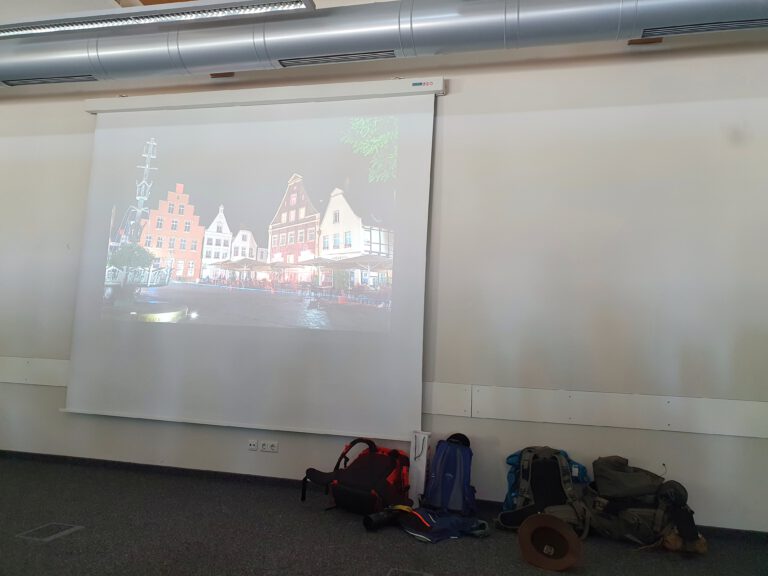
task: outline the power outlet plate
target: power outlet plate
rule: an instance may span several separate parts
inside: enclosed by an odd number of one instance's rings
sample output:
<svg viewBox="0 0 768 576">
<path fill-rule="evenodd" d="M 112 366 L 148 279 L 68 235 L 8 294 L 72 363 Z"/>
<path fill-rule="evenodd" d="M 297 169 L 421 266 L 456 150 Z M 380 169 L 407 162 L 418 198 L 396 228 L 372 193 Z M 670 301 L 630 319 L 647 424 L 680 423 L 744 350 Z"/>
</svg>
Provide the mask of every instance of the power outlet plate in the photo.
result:
<svg viewBox="0 0 768 576">
<path fill-rule="evenodd" d="M 264 452 L 275 453 L 279 452 L 279 441 L 262 440 L 260 443 L 260 451 Z"/>
<path fill-rule="evenodd" d="M 258 440 L 254 439 L 250 439 L 249 441 L 248 439 L 248 450 L 251 451 L 259 451 L 259 449 L 260 445 Z"/>
</svg>

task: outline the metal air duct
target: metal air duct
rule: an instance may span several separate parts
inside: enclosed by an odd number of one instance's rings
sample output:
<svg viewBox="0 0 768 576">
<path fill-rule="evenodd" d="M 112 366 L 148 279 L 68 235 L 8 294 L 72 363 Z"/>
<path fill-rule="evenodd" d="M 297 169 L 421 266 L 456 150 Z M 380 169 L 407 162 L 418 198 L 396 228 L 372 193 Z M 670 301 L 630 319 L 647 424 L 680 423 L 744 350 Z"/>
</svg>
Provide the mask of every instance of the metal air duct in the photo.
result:
<svg viewBox="0 0 768 576">
<path fill-rule="evenodd" d="M 768 27 L 768 0 L 402 0 L 311 11 L 262 20 L 244 17 L 217 24 L 184 23 L 136 26 L 129 31 L 78 31 L 0 39 L 0 81 L 8 85 L 140 77 L 156 74 L 206 74 L 390 58 L 416 57 L 463 52 L 595 41 L 616 41 L 646 37 Z"/>
</svg>

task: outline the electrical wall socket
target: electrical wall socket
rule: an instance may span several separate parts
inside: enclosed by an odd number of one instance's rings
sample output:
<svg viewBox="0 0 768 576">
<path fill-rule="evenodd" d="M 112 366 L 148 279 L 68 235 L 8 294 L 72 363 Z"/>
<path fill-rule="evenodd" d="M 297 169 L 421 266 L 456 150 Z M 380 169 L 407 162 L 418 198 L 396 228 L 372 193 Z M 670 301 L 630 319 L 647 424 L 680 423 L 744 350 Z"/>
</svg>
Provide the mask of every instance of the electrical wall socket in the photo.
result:
<svg viewBox="0 0 768 576">
<path fill-rule="evenodd" d="M 277 441 L 262 440 L 260 443 L 260 451 L 265 452 L 275 453 L 279 452 L 279 442 Z"/>
<path fill-rule="evenodd" d="M 252 439 L 248 440 L 248 450 L 251 451 L 258 451 L 259 449 L 259 441 L 255 439 Z"/>
</svg>

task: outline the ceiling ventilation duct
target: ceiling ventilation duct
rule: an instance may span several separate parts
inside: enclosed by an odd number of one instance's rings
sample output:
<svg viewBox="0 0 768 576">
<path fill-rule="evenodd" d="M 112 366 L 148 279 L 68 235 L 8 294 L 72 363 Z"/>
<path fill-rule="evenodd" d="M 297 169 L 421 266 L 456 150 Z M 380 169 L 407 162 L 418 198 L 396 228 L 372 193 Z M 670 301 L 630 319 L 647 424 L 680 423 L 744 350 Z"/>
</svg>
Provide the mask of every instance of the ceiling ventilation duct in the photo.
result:
<svg viewBox="0 0 768 576">
<path fill-rule="evenodd" d="M 0 81 L 8 85 L 72 80 L 141 77 L 153 74 L 206 74 L 366 60 L 425 56 L 463 52 L 595 41 L 605 41 L 763 27 L 768 27 L 768 0 L 402 0 L 319 10 L 298 11 L 265 18 L 251 15 L 235 16 L 212 23 L 193 21 L 148 23 L 111 29 L 87 29 L 3 37 L 0 26 Z"/>
</svg>

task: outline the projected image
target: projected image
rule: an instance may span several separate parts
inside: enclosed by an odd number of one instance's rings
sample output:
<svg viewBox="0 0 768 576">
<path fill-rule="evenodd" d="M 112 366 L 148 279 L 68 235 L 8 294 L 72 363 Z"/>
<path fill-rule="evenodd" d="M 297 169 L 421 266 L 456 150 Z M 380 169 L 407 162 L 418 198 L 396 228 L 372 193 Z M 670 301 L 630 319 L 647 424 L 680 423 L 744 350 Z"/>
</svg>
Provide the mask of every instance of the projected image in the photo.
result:
<svg viewBox="0 0 768 576">
<path fill-rule="evenodd" d="M 263 130 L 255 137 L 248 127 L 222 126 L 222 139 L 190 140 L 179 134 L 157 130 L 132 146 L 122 145 L 112 211 L 105 276 L 103 318 L 148 322 L 181 322 L 339 330 L 388 331 L 393 277 L 394 216 L 398 170 L 398 118 L 392 117 L 337 118 L 328 130 L 317 131 L 324 145 L 305 136 L 291 153 L 273 157 L 261 151 L 267 138 Z M 290 139 L 283 131 L 278 137 Z"/>
</svg>

